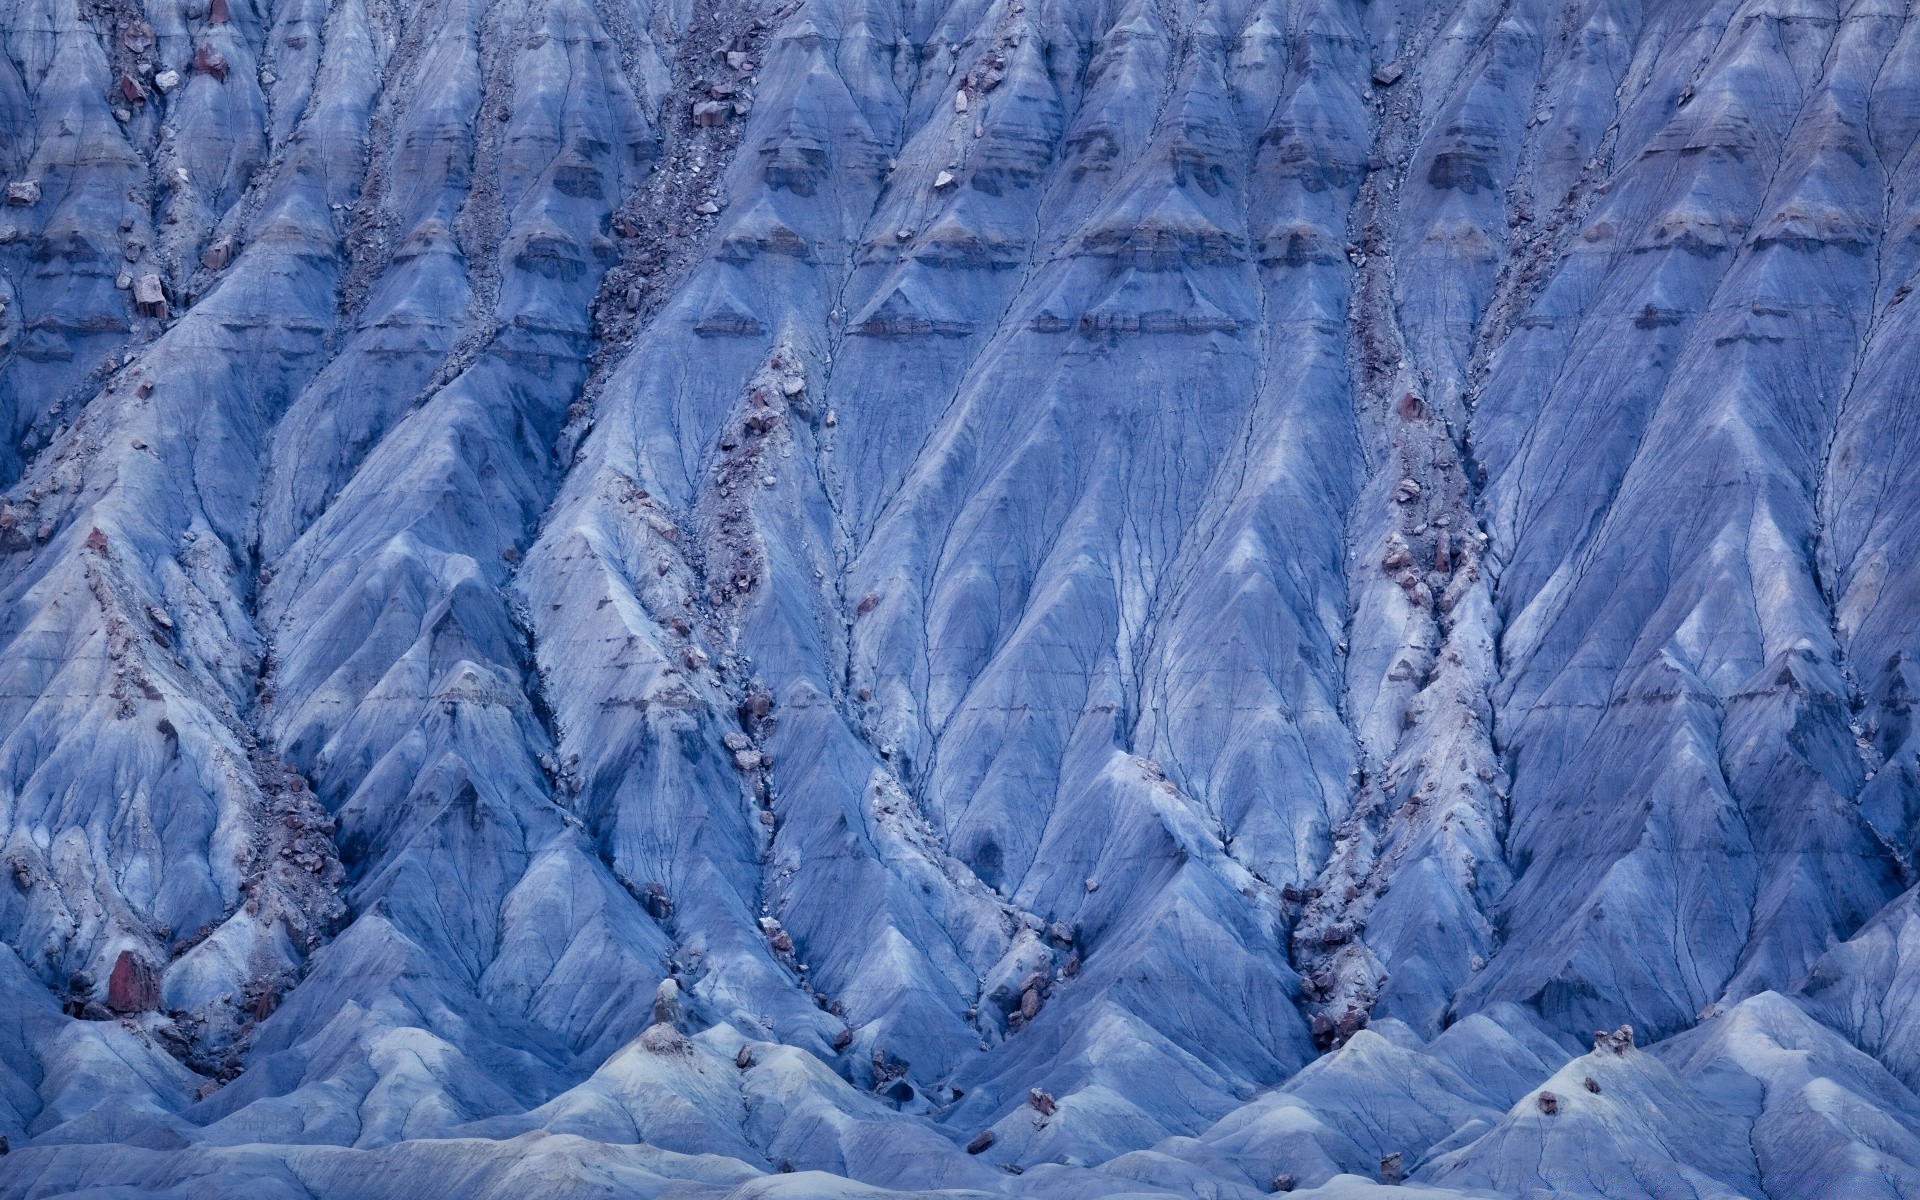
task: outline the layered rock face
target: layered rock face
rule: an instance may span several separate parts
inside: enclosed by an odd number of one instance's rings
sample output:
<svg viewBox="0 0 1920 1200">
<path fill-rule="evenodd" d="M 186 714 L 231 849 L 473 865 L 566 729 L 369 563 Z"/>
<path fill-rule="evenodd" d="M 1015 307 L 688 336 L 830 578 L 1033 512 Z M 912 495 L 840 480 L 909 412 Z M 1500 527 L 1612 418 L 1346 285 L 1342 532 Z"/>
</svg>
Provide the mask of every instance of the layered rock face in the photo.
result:
<svg viewBox="0 0 1920 1200">
<path fill-rule="evenodd" d="M 1892 0 L 786 0 L 16 0 L 0 19 L 0 1083 L 0 1197 L 1257 1196 L 1920 1197 L 1920 926 L 1910 885 L 1920 841 L 1920 476 L 1920 301 L 1920 17 Z"/>
</svg>

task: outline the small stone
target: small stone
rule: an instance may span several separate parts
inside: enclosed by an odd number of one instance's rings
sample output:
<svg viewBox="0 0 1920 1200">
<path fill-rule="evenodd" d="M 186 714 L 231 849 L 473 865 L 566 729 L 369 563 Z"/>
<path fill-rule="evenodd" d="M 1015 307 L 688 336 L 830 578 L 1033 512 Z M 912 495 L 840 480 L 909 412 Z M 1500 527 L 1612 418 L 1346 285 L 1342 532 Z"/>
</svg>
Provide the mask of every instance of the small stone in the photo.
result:
<svg viewBox="0 0 1920 1200">
<path fill-rule="evenodd" d="M 1381 1157 L 1379 1161 L 1379 1171 L 1381 1183 L 1391 1185 L 1398 1184 L 1404 1179 L 1404 1160 L 1401 1152 L 1397 1151 Z"/>
<path fill-rule="evenodd" d="M 29 207 L 38 203 L 41 197 L 41 187 L 37 181 L 15 181 L 8 184 L 6 194 L 6 203 L 11 206 L 20 207 Z"/>
<path fill-rule="evenodd" d="M 159 1002 L 158 977 L 152 966 L 129 950 L 123 950 L 116 960 L 110 976 L 106 1004 L 113 1013 L 127 1014 L 148 1011 L 157 1007 Z"/>
<path fill-rule="evenodd" d="M 1276 1174 L 1271 1183 L 1269 1190 L 1275 1193 L 1282 1193 L 1294 1191 L 1296 1184 L 1295 1177 L 1287 1173 Z"/>
<path fill-rule="evenodd" d="M 1550 1116 L 1557 1115 L 1559 1108 L 1559 1101 L 1557 1096 L 1549 1091 L 1542 1091 L 1537 1098 L 1537 1104 L 1540 1111 L 1544 1114 Z"/>
<path fill-rule="evenodd" d="M 1583 1079 L 1583 1085 L 1587 1091 L 1593 1094 L 1599 1094 L 1601 1091 L 1601 1086 L 1594 1078 L 1588 1076 Z"/>
<path fill-rule="evenodd" d="M 224 82 L 228 72 L 228 64 L 224 56 L 207 44 L 202 43 L 196 50 L 193 63 L 195 70 L 211 76 L 217 81 Z"/>
<path fill-rule="evenodd" d="M 736 1067 L 741 1070 L 745 1070 L 754 1065 L 754 1058 L 752 1050 L 749 1046 L 742 1045 L 735 1058 Z"/>
<path fill-rule="evenodd" d="M 259 76 L 260 82 L 263 86 L 271 86 L 277 82 L 277 77 L 272 71 L 262 71 Z"/>
<path fill-rule="evenodd" d="M 771 488 L 777 485 L 777 480 L 775 476 L 771 475 L 762 476 L 761 482 L 764 487 Z"/>
<path fill-rule="evenodd" d="M 853 1040 L 853 1031 L 849 1028 L 842 1028 L 835 1037 L 832 1045 L 835 1052 L 843 1052 L 850 1046 Z"/>
<path fill-rule="evenodd" d="M 674 911 L 674 906 L 664 887 L 659 882 L 652 882 L 646 888 L 640 898 L 643 909 L 655 920 L 665 920 L 670 918 Z"/>
<path fill-rule="evenodd" d="M 1044 1116 L 1053 1115 L 1057 1109 L 1056 1101 L 1051 1094 L 1039 1088 L 1032 1088 L 1029 1094 L 1029 1105 Z"/>
<path fill-rule="evenodd" d="M 154 79 L 154 86 L 163 93 L 169 92 L 178 87 L 181 81 L 179 73 L 171 69 L 159 72 Z"/>
<path fill-rule="evenodd" d="M 232 248 L 232 239 L 228 237 L 218 238 L 208 246 L 201 258 L 202 267 L 211 271 L 221 271 L 229 264 Z"/>
<path fill-rule="evenodd" d="M 996 1139 L 993 1131 L 989 1129 L 982 1131 L 969 1141 L 965 1149 L 968 1154 L 975 1155 L 982 1153 L 993 1145 Z"/>
<path fill-rule="evenodd" d="M 826 414 L 823 422 L 825 426 L 831 428 L 837 426 L 837 414 L 835 410 L 829 409 Z"/>
<path fill-rule="evenodd" d="M 694 211 L 701 215 L 714 215 L 720 212 L 720 207 L 711 200 L 707 200 L 696 206 Z"/>
<path fill-rule="evenodd" d="M 965 89 L 955 93 L 954 108 L 955 114 L 966 114 L 969 109 L 969 98 Z"/>
<path fill-rule="evenodd" d="M 951 172 L 943 170 L 938 173 L 934 181 L 934 187 L 937 189 L 944 189 L 951 186 L 955 183 L 955 177 Z"/>
<path fill-rule="evenodd" d="M 1402 535 L 1396 531 L 1389 534 L 1386 546 L 1386 551 L 1381 560 L 1381 568 L 1388 571 L 1395 571 L 1412 565 L 1413 559 L 1409 546 Z"/>
<path fill-rule="evenodd" d="M 122 123 L 130 121 L 132 114 L 130 111 L 124 108 L 113 108 L 112 113 L 116 121 Z"/>
<path fill-rule="evenodd" d="M 224 24 L 230 19 L 228 0 L 210 0 L 208 8 L 208 20 L 210 24 Z"/>
<path fill-rule="evenodd" d="M 672 1026 L 681 1018 L 680 989 L 677 980 L 669 976 L 658 985 L 653 1003 L 653 1020 L 655 1024 Z"/>
<path fill-rule="evenodd" d="M 702 100 L 691 103 L 691 113 L 694 124 L 700 127 L 716 127 L 724 124 L 731 111 L 731 105 L 723 102 L 711 100 Z"/>
<path fill-rule="evenodd" d="M 141 315 L 165 320 L 169 314 L 167 302 L 161 280 L 157 274 L 150 273 L 137 276 L 132 289 L 136 307 Z"/>
<path fill-rule="evenodd" d="M 758 751 L 751 749 L 743 749 L 735 752 L 733 756 L 734 764 L 737 770 L 746 773 L 758 770 L 763 764 L 763 758 Z"/>
<path fill-rule="evenodd" d="M 1377 69 L 1372 75 L 1372 79 L 1375 84 L 1382 87 L 1390 87 L 1399 81 L 1404 75 L 1404 68 L 1397 62 L 1390 62 Z"/>
<path fill-rule="evenodd" d="M 1406 504 L 1418 499 L 1422 492 L 1420 485 L 1411 478 L 1403 478 L 1397 487 L 1394 499 L 1398 503 Z"/>
</svg>

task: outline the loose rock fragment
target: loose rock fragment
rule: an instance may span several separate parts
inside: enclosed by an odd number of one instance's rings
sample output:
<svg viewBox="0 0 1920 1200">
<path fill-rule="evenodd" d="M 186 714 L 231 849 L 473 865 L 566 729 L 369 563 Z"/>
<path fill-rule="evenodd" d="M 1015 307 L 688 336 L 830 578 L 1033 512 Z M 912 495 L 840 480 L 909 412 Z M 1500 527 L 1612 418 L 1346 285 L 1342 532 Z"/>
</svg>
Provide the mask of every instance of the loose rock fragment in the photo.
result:
<svg viewBox="0 0 1920 1200">
<path fill-rule="evenodd" d="M 1379 1161 L 1379 1175 L 1382 1183 L 1391 1185 L 1401 1183 L 1404 1178 L 1403 1152 L 1396 1151 L 1382 1157 Z"/>
<path fill-rule="evenodd" d="M 149 273 L 138 276 L 134 281 L 133 292 L 136 308 L 140 315 L 165 320 L 169 315 L 169 309 L 160 278 L 157 274 Z"/>
<path fill-rule="evenodd" d="M 217 81 L 224 82 L 228 73 L 228 65 L 224 56 L 207 44 L 203 42 L 196 50 L 193 64 L 196 71 L 210 75 Z"/>
<path fill-rule="evenodd" d="M 994 1132 L 990 1130 L 983 1130 L 970 1140 L 965 1148 L 967 1153 L 971 1155 L 978 1155 L 991 1147 L 996 1139 Z"/>
<path fill-rule="evenodd" d="M 26 207 L 37 204 L 41 197 L 41 187 L 37 181 L 13 181 L 7 185 L 6 202 L 9 206 Z"/>
<path fill-rule="evenodd" d="M 109 979 L 106 1005 L 114 1013 L 127 1014 L 149 1011 L 158 1007 L 159 1000 L 158 977 L 152 966 L 129 950 L 123 950 L 116 960 Z"/>
<path fill-rule="evenodd" d="M 1381 566 L 1384 570 L 1393 571 L 1412 566 L 1413 559 L 1409 545 L 1403 536 L 1397 531 L 1389 535 L 1386 545 L 1386 551 L 1381 561 Z"/>
<path fill-rule="evenodd" d="M 655 1024 L 674 1025 L 681 1019 L 682 1011 L 680 1000 L 680 988 L 677 980 L 669 976 L 658 985 L 653 1003 L 652 1016 Z"/>
</svg>

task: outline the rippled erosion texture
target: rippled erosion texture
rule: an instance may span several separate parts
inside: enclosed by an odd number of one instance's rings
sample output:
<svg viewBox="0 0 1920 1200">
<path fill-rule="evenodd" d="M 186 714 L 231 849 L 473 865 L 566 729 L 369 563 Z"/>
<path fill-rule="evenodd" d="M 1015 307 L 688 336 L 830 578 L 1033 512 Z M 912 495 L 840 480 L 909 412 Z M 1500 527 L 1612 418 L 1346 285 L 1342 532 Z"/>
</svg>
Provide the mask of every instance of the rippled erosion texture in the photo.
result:
<svg viewBox="0 0 1920 1200">
<path fill-rule="evenodd" d="M 5 0 L 0 14 L 0 1033 L 0 1195 L 253 1200 L 995 1196 L 1516 1195 L 1841 1200 L 1920 1197 L 1920 731 L 1920 300 L 1920 21 L 1901 0 L 185 0 Z"/>
</svg>

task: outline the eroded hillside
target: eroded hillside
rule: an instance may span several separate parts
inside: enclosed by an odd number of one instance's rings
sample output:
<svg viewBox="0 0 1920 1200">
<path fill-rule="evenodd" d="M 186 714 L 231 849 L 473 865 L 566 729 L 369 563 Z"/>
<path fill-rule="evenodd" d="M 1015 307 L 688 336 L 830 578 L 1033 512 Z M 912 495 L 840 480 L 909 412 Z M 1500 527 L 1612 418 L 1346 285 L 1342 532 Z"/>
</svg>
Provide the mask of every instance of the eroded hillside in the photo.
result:
<svg viewBox="0 0 1920 1200">
<path fill-rule="evenodd" d="M 1372 1195 L 1376 1180 L 1470 1195 L 1920 1198 L 1920 922 L 1909 887 L 1920 830 L 1920 748 L 1909 719 L 1920 638 L 1920 336 L 1920 19 L 1895 0 L 956 0 L 689 0 L 10 0 L 0 22 L 0 839 L 1 1197 L 871 1196 L 936 1188 L 1046 1197 Z"/>
</svg>

